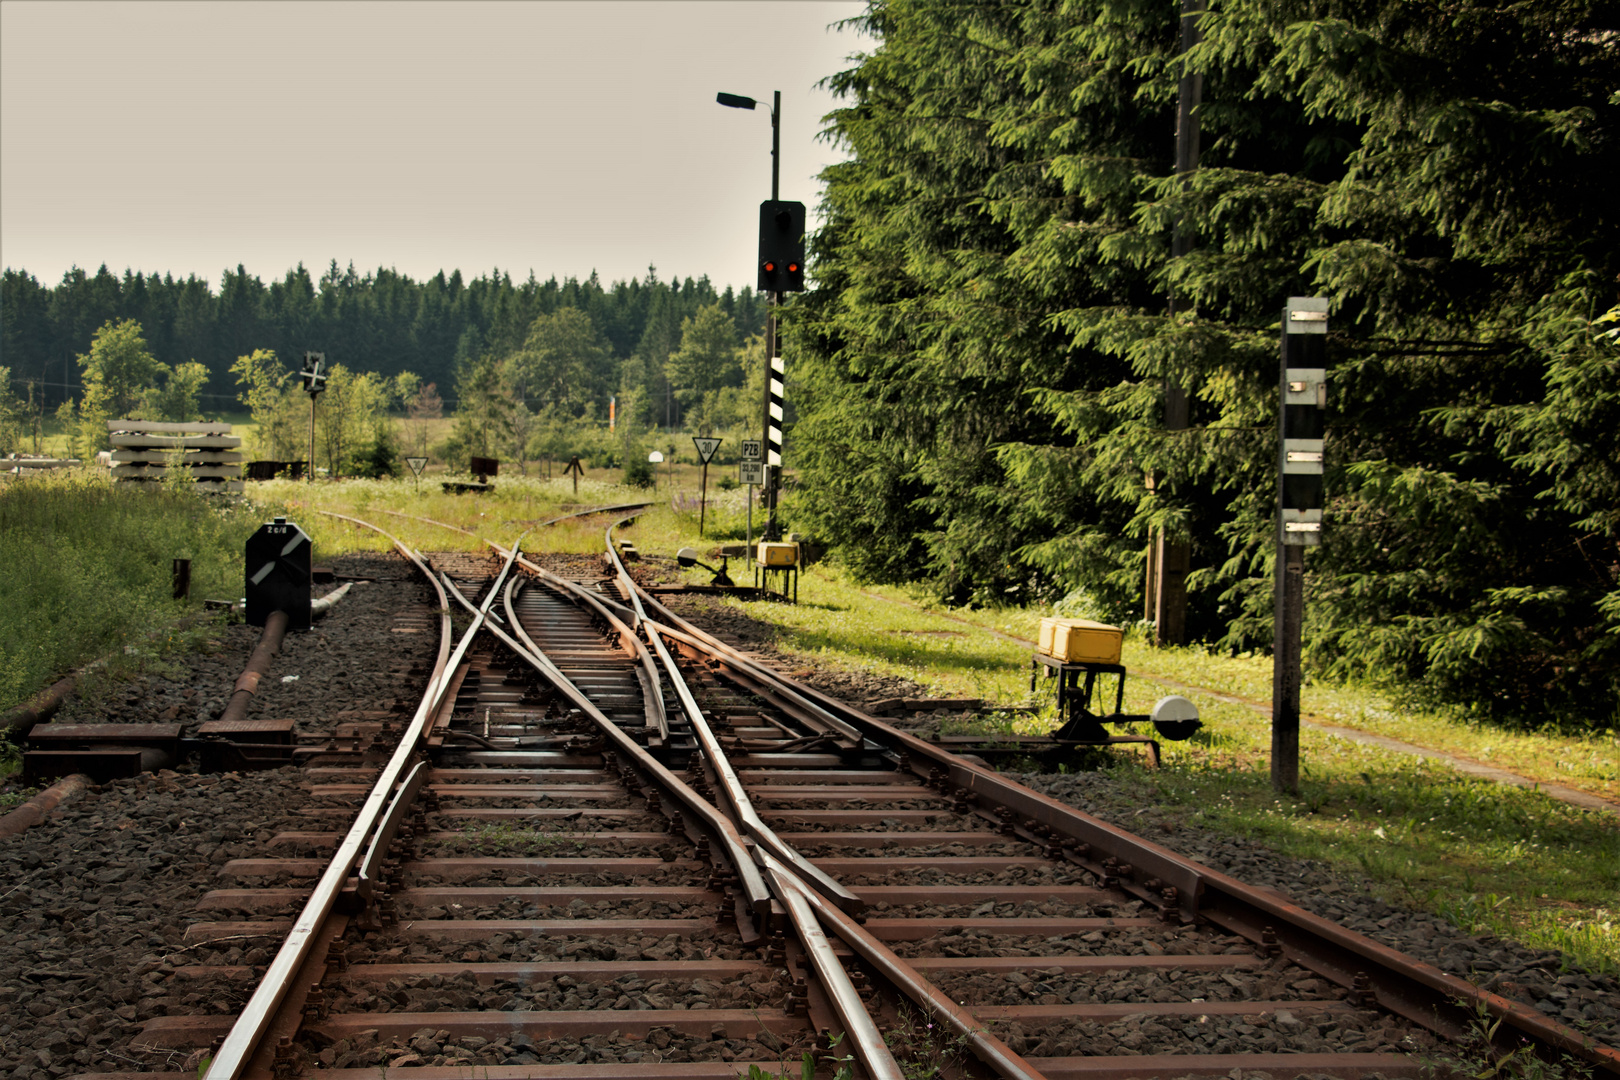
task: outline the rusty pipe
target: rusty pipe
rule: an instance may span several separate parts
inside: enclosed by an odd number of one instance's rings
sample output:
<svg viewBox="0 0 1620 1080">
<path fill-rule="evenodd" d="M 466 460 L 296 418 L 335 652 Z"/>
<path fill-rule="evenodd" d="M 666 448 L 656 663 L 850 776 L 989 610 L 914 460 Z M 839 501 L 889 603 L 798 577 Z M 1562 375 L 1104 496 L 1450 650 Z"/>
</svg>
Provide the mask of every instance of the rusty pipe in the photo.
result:
<svg viewBox="0 0 1620 1080">
<path fill-rule="evenodd" d="M 93 779 L 82 773 L 69 775 L 0 818 L 0 837 L 16 835 L 43 821 L 51 810 L 94 786 Z"/>
<path fill-rule="evenodd" d="M 251 700 L 255 695 L 261 679 L 269 672 L 271 664 L 279 649 L 288 627 L 289 619 L 285 612 L 277 611 L 268 615 L 262 635 L 243 672 L 237 680 L 231 697 L 219 717 L 221 722 L 238 722 L 244 720 Z"/>
<path fill-rule="evenodd" d="M 46 722 L 74 692 L 76 681 L 75 675 L 68 675 L 41 692 L 25 704 L 17 708 L 0 719 L 0 738 L 21 738 L 36 724 Z"/>
</svg>

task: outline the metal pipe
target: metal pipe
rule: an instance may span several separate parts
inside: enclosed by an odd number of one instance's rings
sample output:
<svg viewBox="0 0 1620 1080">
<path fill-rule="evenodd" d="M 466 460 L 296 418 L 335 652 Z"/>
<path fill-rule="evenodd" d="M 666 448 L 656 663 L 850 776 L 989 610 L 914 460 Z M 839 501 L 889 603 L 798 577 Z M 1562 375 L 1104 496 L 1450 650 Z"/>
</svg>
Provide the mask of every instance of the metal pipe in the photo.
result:
<svg viewBox="0 0 1620 1080">
<path fill-rule="evenodd" d="M 237 680 L 232 694 L 219 718 L 220 722 L 231 723 L 244 721 L 250 703 L 263 677 L 267 674 L 284 638 L 289 622 L 289 616 L 284 611 L 274 611 L 267 618 L 263 632 L 242 673 Z"/>
<path fill-rule="evenodd" d="M 0 818 L 0 837 L 13 836 L 43 821 L 51 810 L 68 801 L 94 785 L 94 781 L 86 774 L 76 773 L 62 779 L 49 788 L 33 797 Z"/>
<path fill-rule="evenodd" d="M 317 618 L 327 613 L 346 596 L 354 583 L 348 582 L 324 596 L 311 602 L 311 618 Z"/>
<path fill-rule="evenodd" d="M 25 735 L 36 724 L 45 722 L 55 714 L 65 700 L 73 694 L 76 684 L 76 676 L 70 675 L 61 679 L 37 695 L 24 705 L 17 708 L 0 720 L 0 737 L 19 737 Z"/>
</svg>

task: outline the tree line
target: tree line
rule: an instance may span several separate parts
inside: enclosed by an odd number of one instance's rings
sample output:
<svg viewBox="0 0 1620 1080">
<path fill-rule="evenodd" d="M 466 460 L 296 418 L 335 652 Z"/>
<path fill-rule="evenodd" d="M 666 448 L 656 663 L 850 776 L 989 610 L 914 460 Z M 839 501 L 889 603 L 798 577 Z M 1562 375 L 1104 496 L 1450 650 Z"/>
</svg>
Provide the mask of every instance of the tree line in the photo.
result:
<svg viewBox="0 0 1620 1080">
<path fill-rule="evenodd" d="M 1114 620 L 1139 616 L 1150 529 L 1191 544 L 1189 628 L 1195 638 L 1233 652 L 1270 647 L 1279 315 L 1289 295 L 1331 299 L 1325 543 L 1308 556 L 1307 657 L 1316 672 L 1370 674 L 1494 717 L 1614 725 L 1620 693 L 1620 371 L 1614 329 L 1620 250 L 1612 177 L 1620 174 L 1620 53 L 1611 11 L 1590 3 L 1226 0 L 1196 18 L 1201 39 L 1183 54 L 1179 4 L 872 0 L 859 20 L 879 44 L 829 82 L 843 97 L 829 130 L 851 156 L 823 173 L 825 226 L 811 242 L 816 287 L 788 310 L 800 417 L 794 436 L 806 513 L 864 577 L 923 582 L 952 602 L 1059 599 Z M 1175 171 L 1178 83 L 1200 76 L 1202 161 L 1183 176 Z M 1165 386 L 1184 389 L 1191 413 L 1184 429 L 1165 424 Z"/>
<path fill-rule="evenodd" d="M 55 287 L 45 287 L 26 271 L 7 269 L 0 277 L 0 370 L 10 392 L 0 389 L 0 437 L 10 450 L 49 415 L 58 415 L 93 450 L 93 417 L 139 414 L 152 419 L 187 419 L 249 407 L 260 424 L 262 454 L 282 461 L 307 458 L 293 373 L 306 350 L 324 352 L 333 375 L 325 404 L 364 417 L 403 411 L 421 421 L 455 410 L 456 432 L 442 447 L 419 446 L 463 460 L 470 452 L 513 459 L 584 450 L 609 459 L 656 427 L 732 428 L 749 422 L 743 363 L 749 341 L 757 353 L 766 315 L 764 297 L 750 289 L 716 291 L 707 277 L 661 280 L 651 266 L 644 278 L 603 286 L 597 278 L 517 282 L 500 270 L 466 282 L 459 270 L 418 282 L 387 268 L 363 275 L 333 262 L 317 282 L 301 264 L 268 285 L 239 266 L 223 275 L 217 292 L 203 278 L 71 269 Z M 358 432 L 334 439 L 325 456 L 334 472 L 381 469 L 395 450 L 389 426 L 362 419 Z M 98 396 L 115 368 L 145 379 L 114 402 Z M 606 439 L 611 401 L 615 403 L 615 439 Z"/>
<path fill-rule="evenodd" d="M 205 277 L 112 272 L 104 265 L 92 274 L 75 266 L 54 286 L 43 285 L 24 269 L 7 268 L 0 276 L 0 362 L 8 366 L 14 391 L 24 398 L 32 391 L 47 410 L 83 392 L 76 358 L 85 353 L 95 332 L 110 322 L 132 320 L 139 323 L 155 359 L 166 364 L 201 362 L 209 376 L 199 392 L 206 409 L 229 410 L 237 394 L 231 368 L 237 358 L 265 348 L 292 363 L 306 350 L 323 351 L 337 363 L 390 378 L 408 370 L 448 392 L 462 360 L 485 353 L 508 354 L 522 346 L 536 317 L 569 307 L 587 315 L 606 348 L 600 370 L 591 372 L 594 390 L 611 394 L 620 386 L 619 367 L 631 359 L 650 382 L 643 386 L 648 422 L 672 422 L 678 406 L 662 371 L 679 344 L 681 322 L 715 303 L 734 321 L 740 339 L 763 332 L 765 299 L 750 289 L 717 291 L 707 277 L 661 280 L 652 267 L 642 279 L 603 285 L 594 273 L 584 279 L 515 280 L 500 269 L 467 282 L 459 269 L 420 281 L 386 268 L 362 274 L 333 262 L 317 280 L 300 264 L 267 284 L 241 267 L 223 272 L 216 290 Z"/>
</svg>

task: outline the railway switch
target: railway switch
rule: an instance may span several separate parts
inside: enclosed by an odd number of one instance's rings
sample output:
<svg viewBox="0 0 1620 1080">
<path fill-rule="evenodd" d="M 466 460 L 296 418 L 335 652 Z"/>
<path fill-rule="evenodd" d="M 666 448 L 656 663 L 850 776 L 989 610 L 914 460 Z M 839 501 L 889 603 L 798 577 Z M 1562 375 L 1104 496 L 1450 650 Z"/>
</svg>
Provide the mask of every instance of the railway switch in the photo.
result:
<svg viewBox="0 0 1620 1080">
<path fill-rule="evenodd" d="M 258 529 L 247 541 L 245 549 L 245 583 L 246 621 L 251 625 L 263 627 L 273 611 L 283 611 L 288 615 L 288 630 L 307 630 L 311 624 L 312 546 L 310 539 L 300 527 L 283 517 L 278 517 Z"/>
</svg>

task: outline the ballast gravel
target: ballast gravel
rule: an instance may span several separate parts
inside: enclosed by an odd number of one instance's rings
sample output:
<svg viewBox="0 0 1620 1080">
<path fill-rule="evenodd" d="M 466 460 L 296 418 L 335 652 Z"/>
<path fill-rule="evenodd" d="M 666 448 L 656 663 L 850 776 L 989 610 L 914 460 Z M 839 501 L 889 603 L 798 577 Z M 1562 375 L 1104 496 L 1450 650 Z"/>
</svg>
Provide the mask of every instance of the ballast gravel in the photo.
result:
<svg viewBox="0 0 1620 1080">
<path fill-rule="evenodd" d="M 155 1015 L 229 1013 L 244 1000 L 274 945 L 247 934 L 239 941 L 187 941 L 188 925 L 272 913 L 197 910 L 206 891 L 227 884 L 217 873 L 229 859 L 265 856 L 273 833 L 311 828 L 304 810 L 353 804 L 310 796 L 306 779 L 290 770 L 208 776 L 169 772 L 113 783 L 55 810 L 42 826 L 0 841 L 0 1077 L 45 1080 L 85 1072 L 196 1069 L 187 1052 L 142 1048 L 139 1025 Z M 1452 973 L 1550 1014 L 1620 1048 L 1620 979 L 1570 968 L 1559 954 L 1467 934 L 1435 915 L 1402 909 L 1369 895 L 1363 883 L 1312 861 L 1286 859 L 1254 843 L 1191 826 L 1143 806 L 1107 773 L 1020 776 L 1034 789 L 1136 832 L 1151 829 L 1154 841 L 1251 884 L 1276 887 L 1305 908 Z M 332 726 L 339 712 L 377 710 L 410 698 L 416 689 L 407 671 L 435 645 L 430 632 L 394 633 L 400 589 L 422 609 L 422 590 L 393 556 L 359 556 L 336 563 L 343 576 L 373 575 L 309 634 L 291 636 L 252 715 L 296 715 L 302 724 Z M 770 1038 L 732 1039 L 654 1030 L 646 1039 L 482 1040 L 425 1028 L 402 1040 L 362 1036 L 328 1045 L 318 1055 L 325 1065 L 529 1064 L 539 1062 L 691 1060 L 796 1061 L 803 1048 Z M 64 707 L 60 722 L 199 722 L 217 717 L 257 636 L 257 629 L 222 626 L 178 676 L 148 675 Z M 755 958 L 726 932 L 656 938 L 491 939 L 454 945 L 454 959 L 651 958 Z M 1285 1045 L 1304 1051 L 1335 1042 L 1340 1020 L 1301 1009 L 1256 1024 L 1190 1020 L 1183 1034 L 1218 1054 L 1223 1047 Z M 998 1028 L 1014 1047 L 1032 1053 L 1116 1053 L 1155 1043 L 1157 1021 L 1128 1018 L 1073 1038 L 1028 1023 Z M 991 998 L 1010 1004 L 1079 992 L 1061 973 L 1034 973 L 999 981 Z M 1212 997 L 1230 981 L 1188 975 L 1135 990 Z M 985 883 L 1085 882 L 1050 872 L 986 874 Z M 1374 1030 L 1359 1049 L 1411 1048 L 1406 1030 L 1391 1027 L 1384 1037 Z M 406 953 L 356 946 L 349 962 L 389 962 Z M 888 687 L 846 691 L 848 697 L 914 696 L 914 688 Z M 945 947 L 970 956 L 981 940 L 966 929 Z M 620 875 L 592 875 L 577 884 L 612 884 Z M 554 884 L 528 875 L 513 875 L 512 883 Z M 781 998 L 775 985 L 757 999 L 764 1005 Z M 892 883 L 919 884 L 918 876 L 898 873 Z M 1312 997 L 1308 976 L 1290 985 Z M 649 993 L 623 983 L 620 997 Z M 1342 1030 L 1363 1030 L 1364 1021 L 1349 1018 Z M 669 883 L 699 884 L 684 871 Z M 200 979 L 190 969 L 215 970 Z"/>
<path fill-rule="evenodd" d="M 267 964 L 276 941 L 246 936 L 229 942 L 187 941 L 187 926 L 238 917 L 229 911 L 197 910 L 204 893 L 230 883 L 217 874 L 230 859 L 264 857 L 275 833 L 310 829 L 304 808 L 353 805 L 310 797 L 307 779 L 295 768 L 240 774 L 196 775 L 186 767 L 104 785 L 55 810 L 41 825 L 0 841 L 0 1077 L 43 1080 L 86 1072 L 195 1069 L 185 1053 L 141 1047 L 140 1024 L 156 1015 L 234 1012 L 252 990 L 254 969 Z M 250 717 L 293 718 L 300 732 L 328 733 L 355 714 L 377 711 L 414 696 L 423 680 L 408 673 L 438 646 L 433 632 L 416 632 L 428 614 L 427 589 L 396 555 L 362 554 L 331 560 L 340 578 L 364 578 L 309 632 L 289 634 L 250 710 Z M 199 651 L 163 658 L 129 680 L 91 679 L 91 693 L 65 702 L 54 722 L 102 723 L 178 722 L 191 735 L 198 724 L 217 718 L 261 633 L 255 626 L 218 624 L 202 638 Z M 235 964 L 238 977 L 192 978 L 190 968 Z"/>
</svg>

